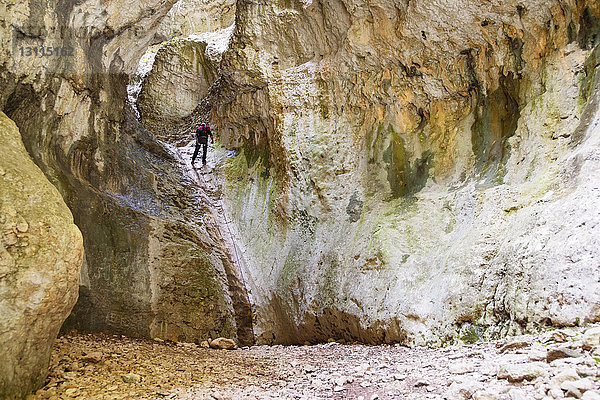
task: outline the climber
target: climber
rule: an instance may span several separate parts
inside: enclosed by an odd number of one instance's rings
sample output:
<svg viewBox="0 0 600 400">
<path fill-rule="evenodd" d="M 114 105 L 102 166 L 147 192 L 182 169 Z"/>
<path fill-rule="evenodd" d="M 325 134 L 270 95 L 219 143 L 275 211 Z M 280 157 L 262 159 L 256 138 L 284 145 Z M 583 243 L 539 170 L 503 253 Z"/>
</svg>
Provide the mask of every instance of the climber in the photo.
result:
<svg viewBox="0 0 600 400">
<path fill-rule="evenodd" d="M 214 143 L 214 139 L 209 125 L 202 123 L 197 127 L 195 135 L 196 141 L 195 150 L 192 159 L 192 164 L 193 166 L 196 159 L 201 146 L 203 146 L 203 153 L 202 158 L 203 166 L 206 165 L 206 159 L 208 143 L 208 137 L 210 136 L 212 145 Z"/>
</svg>

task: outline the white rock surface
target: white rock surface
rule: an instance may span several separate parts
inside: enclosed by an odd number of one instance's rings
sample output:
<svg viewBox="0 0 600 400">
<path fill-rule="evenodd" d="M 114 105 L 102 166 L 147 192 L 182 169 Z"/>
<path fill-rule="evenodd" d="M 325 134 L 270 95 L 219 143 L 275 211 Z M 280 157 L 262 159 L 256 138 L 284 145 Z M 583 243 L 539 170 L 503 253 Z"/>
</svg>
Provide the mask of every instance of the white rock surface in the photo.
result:
<svg viewBox="0 0 600 400">
<path fill-rule="evenodd" d="M 158 29 L 157 35 L 165 40 L 175 37 L 181 37 L 193 34 L 216 31 L 231 26 L 235 20 L 236 0 L 179 0 L 170 10 Z"/>
<path fill-rule="evenodd" d="M 528 1 L 525 11 L 508 2 L 490 4 L 467 1 L 402 3 L 381 0 L 371 3 L 346 0 L 321 6 L 281 7 L 275 4 L 249 3 L 239 6 L 232 49 L 225 55 L 228 83 L 241 91 L 218 106 L 213 118 L 225 147 L 237 149 L 236 157 L 224 158 L 225 200 L 240 233 L 248 280 L 257 316 L 257 334 L 263 342 L 298 343 L 317 337 L 323 341 L 340 331 L 349 340 L 439 344 L 448 338 L 470 341 L 495 335 L 518 334 L 541 325 L 571 326 L 599 318 L 600 287 L 598 271 L 600 226 L 598 90 L 594 84 L 596 57 L 589 46 L 568 40 L 568 30 L 580 24 L 574 7 L 568 14 L 555 13 L 545 0 Z"/>
<path fill-rule="evenodd" d="M 600 345 L 600 327 L 592 327 L 594 328 L 587 329 L 584 334 L 583 336 L 584 348 L 590 349 Z"/>
<path fill-rule="evenodd" d="M 549 376 L 542 363 L 528 363 L 526 364 L 509 364 L 500 366 L 497 375 L 499 379 L 506 379 L 510 382 L 520 382 L 525 380 L 529 381 L 541 377 Z"/>
</svg>

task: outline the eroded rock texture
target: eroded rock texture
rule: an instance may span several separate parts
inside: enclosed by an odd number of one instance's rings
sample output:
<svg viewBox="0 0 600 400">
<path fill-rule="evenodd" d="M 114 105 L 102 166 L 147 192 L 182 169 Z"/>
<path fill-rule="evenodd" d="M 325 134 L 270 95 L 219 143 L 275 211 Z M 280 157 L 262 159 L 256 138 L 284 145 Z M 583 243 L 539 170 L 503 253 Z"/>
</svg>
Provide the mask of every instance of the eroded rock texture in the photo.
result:
<svg viewBox="0 0 600 400">
<path fill-rule="evenodd" d="M 598 241 L 600 231 L 598 76 L 599 6 L 597 1 L 387 1 L 338 1 L 238 2 L 238 18 L 232 51 L 227 54 L 223 65 L 230 89 L 215 115 L 224 144 L 239 149 L 239 155 L 226 163 L 227 199 L 244 239 L 259 339 L 266 342 L 291 343 L 339 338 L 378 342 L 440 343 L 458 337 L 469 339 L 534 329 L 541 325 L 572 325 L 600 319 L 600 279 Z"/>
<path fill-rule="evenodd" d="M 546 325 L 572 325 L 600 319 L 599 214 L 599 9 L 597 1 L 490 1 L 453 0 L 395 1 L 236 1 L 235 29 L 230 50 L 214 59 L 199 43 L 184 40 L 171 48 L 167 45 L 146 82 L 146 122 L 155 134 L 142 127 L 125 101 L 127 83 L 175 1 L 144 0 L 136 3 L 112 0 L 104 4 L 49 2 L 44 9 L 32 1 L 5 5 L 6 24 L 0 25 L 2 48 L 0 107 L 18 124 L 29 153 L 63 195 L 83 233 L 86 251 L 79 302 L 67 325 L 81 329 L 187 341 L 236 336 L 242 344 L 253 342 L 253 327 L 261 342 L 292 343 L 340 338 L 369 342 L 438 343 L 513 333 Z M 223 200 L 216 183 L 210 196 L 185 172 L 174 148 L 156 140 L 156 136 L 171 139 L 163 117 L 182 111 L 172 120 L 178 135 L 186 135 L 193 120 L 210 114 L 220 141 L 230 152 L 211 179 L 223 179 Z M 21 46 L 40 45 L 61 47 L 60 56 L 33 57 L 21 54 Z M 235 225 L 227 238 L 220 235 L 229 212 Z M 225 1 L 194 3 L 223 10 Z M 250 297 L 237 272 L 243 264 Z M 225 213 L 215 214 L 215 203 L 223 201 Z M 167 22 L 169 35 L 183 30 Z M 241 261 L 231 251 L 239 247 Z"/>
<path fill-rule="evenodd" d="M 7 19 L 1 26 L 0 108 L 19 125 L 27 150 L 63 196 L 83 234 L 85 249 L 79 300 L 65 328 L 92 331 L 100 331 L 191 342 L 222 336 L 239 339 L 240 344 L 252 342 L 252 327 L 238 322 L 247 320 L 249 305 L 239 293 L 245 293 L 243 286 L 234 279 L 232 258 L 211 215 L 210 202 L 185 178 L 173 153 L 139 124 L 127 102 L 126 86 L 146 48 L 152 43 L 158 26 L 175 1 L 147 1 L 75 2 L 49 1 L 43 6 L 34 1 L 3 4 L 2 16 Z M 55 56 L 28 56 L 18 48 L 43 45 L 67 49 Z"/>
<path fill-rule="evenodd" d="M 157 36 L 163 40 L 168 40 L 174 37 L 217 31 L 231 26 L 235 22 L 236 8 L 236 0 L 179 0 L 171 9 L 161 24 L 157 32 Z"/>
<path fill-rule="evenodd" d="M 217 77 L 218 62 L 207 55 L 207 43 L 200 40 L 178 39 L 161 46 L 156 55 L 150 72 L 143 80 L 140 94 L 137 103 L 143 125 L 159 137 L 167 136 L 174 123 L 191 114 L 202 100 L 208 95 L 210 89 Z"/>
<path fill-rule="evenodd" d="M 2 153 L 0 160 L 0 363 L 0 399 L 19 399 L 44 383 L 50 359 L 51 349 L 60 327 L 71 311 L 78 297 L 78 282 L 83 256 L 83 243 L 80 231 L 74 224 L 72 215 L 60 195 L 30 158 L 23 145 L 17 126 L 0 111 L 0 146 Z"/>
</svg>

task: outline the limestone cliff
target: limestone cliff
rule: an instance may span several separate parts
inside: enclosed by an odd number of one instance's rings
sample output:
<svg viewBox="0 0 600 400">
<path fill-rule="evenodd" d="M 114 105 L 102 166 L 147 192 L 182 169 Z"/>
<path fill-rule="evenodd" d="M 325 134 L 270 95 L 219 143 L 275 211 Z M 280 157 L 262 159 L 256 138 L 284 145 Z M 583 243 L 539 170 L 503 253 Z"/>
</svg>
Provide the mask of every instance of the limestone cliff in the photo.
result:
<svg viewBox="0 0 600 400">
<path fill-rule="evenodd" d="M 48 181 L 26 152 L 18 130 L 13 122 L 0 112 L 0 146 L 2 153 L 0 160 L 0 363 L 0 399 L 19 399 L 44 383 L 50 359 L 50 353 L 58 331 L 78 298 L 78 283 L 83 254 L 83 243 L 80 231 L 74 224 L 72 215 L 57 190 Z"/>
<path fill-rule="evenodd" d="M 175 37 L 181 37 L 208 32 L 212 32 L 227 28 L 233 24 L 235 20 L 236 10 L 236 0 L 179 0 L 170 10 L 165 18 L 162 22 L 157 31 L 156 36 L 163 40 L 169 40 Z"/>
<path fill-rule="evenodd" d="M 213 60 L 201 44 L 184 41 L 158 55 L 157 68 L 147 75 L 145 103 L 152 114 L 170 115 L 181 108 L 171 132 L 162 132 L 166 120 L 145 121 L 156 133 L 143 128 L 126 102 L 128 83 L 146 49 L 155 43 L 161 23 L 169 36 L 181 29 L 165 17 L 176 1 L 144 0 L 136 3 L 113 0 L 102 3 L 49 1 L 44 9 L 32 1 L 2 5 L 0 72 L 0 108 L 18 124 L 28 151 L 64 197 L 82 231 L 86 250 L 78 303 L 67 325 L 79 329 L 190 341 L 223 334 L 251 344 L 254 330 L 261 342 L 292 343 L 340 338 L 369 342 L 440 343 L 459 338 L 469 340 L 553 325 L 571 325 L 600 320 L 599 215 L 599 8 L 596 0 L 569 1 L 375 0 L 236 2 L 233 39 L 227 52 Z M 223 148 L 209 185 L 191 174 L 173 144 L 184 145 L 195 120 L 210 115 Z M 56 56 L 27 56 L 27 46 L 59 47 Z M 196 3 L 219 9 L 226 1 Z M 197 96 L 183 106 L 177 96 Z M 210 75 L 201 67 L 210 58 Z M 237 270 L 242 265 L 247 288 Z"/>
<path fill-rule="evenodd" d="M 244 240 L 258 335 L 261 341 L 286 343 L 321 340 L 332 337 L 373 342 L 439 343 L 460 337 L 469 340 L 532 329 L 545 325 L 573 325 L 600 319 L 600 279 L 598 241 L 600 227 L 598 77 L 599 7 L 596 1 L 479 2 L 475 1 L 340 1 L 239 2 L 237 8 L 238 17 L 233 45 L 222 66 L 230 88 L 214 116 L 224 144 L 240 153 L 225 164 L 227 201 Z"/>
<path fill-rule="evenodd" d="M 252 343 L 251 321 L 247 321 L 249 306 L 243 296 L 243 287 L 232 274 L 232 255 L 224 245 L 205 195 L 186 179 L 172 151 L 141 126 L 128 105 L 126 87 L 147 47 L 153 43 L 156 30 L 175 1 L 154 0 L 131 2 L 117 0 L 101 4 L 93 1 L 73 2 L 50 1 L 43 7 L 35 1 L 3 4 L 0 12 L 5 20 L 0 26 L 0 107 L 19 127 L 27 150 L 63 196 L 83 234 L 85 249 L 79 300 L 64 329 L 112 332 L 130 335 L 192 342 L 219 336 L 236 337 L 242 343 Z M 48 56 L 50 46 L 55 50 Z"/>
</svg>

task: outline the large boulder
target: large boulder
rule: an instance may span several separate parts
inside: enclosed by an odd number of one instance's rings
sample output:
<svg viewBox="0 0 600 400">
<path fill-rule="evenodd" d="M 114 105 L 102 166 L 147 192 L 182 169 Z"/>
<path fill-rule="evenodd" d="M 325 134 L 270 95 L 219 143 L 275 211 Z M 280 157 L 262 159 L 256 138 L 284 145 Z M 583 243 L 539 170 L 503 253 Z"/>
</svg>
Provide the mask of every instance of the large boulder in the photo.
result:
<svg viewBox="0 0 600 400">
<path fill-rule="evenodd" d="M 193 112 L 203 98 L 207 96 L 210 87 L 216 79 L 216 68 L 213 63 L 205 54 L 207 44 L 201 41 L 187 40 L 175 40 L 163 46 L 157 53 L 151 72 L 145 77 L 138 100 L 138 107 L 141 114 L 142 121 L 145 126 L 159 136 L 163 130 L 169 131 L 170 126 L 174 121 L 187 116 Z"/>
<path fill-rule="evenodd" d="M 68 316 L 78 297 L 78 280 L 83 257 L 83 245 L 82 236 L 60 194 L 30 158 L 21 140 L 20 133 L 13 121 L 0 111 L 0 146 L 2 153 L 0 160 L 0 347 L 0 398 L 7 399 L 21 398 L 34 389 L 42 385 L 46 376 L 52 345 L 63 322 Z"/>
</svg>

